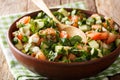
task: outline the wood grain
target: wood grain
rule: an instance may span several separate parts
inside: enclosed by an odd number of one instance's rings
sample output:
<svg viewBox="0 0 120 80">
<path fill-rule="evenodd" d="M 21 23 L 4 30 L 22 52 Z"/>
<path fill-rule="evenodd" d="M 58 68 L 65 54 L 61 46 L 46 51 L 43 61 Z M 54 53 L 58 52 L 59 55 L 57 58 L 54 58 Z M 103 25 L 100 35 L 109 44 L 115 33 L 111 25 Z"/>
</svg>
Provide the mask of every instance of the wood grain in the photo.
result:
<svg viewBox="0 0 120 80">
<path fill-rule="evenodd" d="M 95 0 L 85 0 L 86 6 L 87 6 L 89 10 L 96 12 L 97 12 L 96 7 Z"/>
<path fill-rule="evenodd" d="M 60 0 L 44 0 L 48 7 L 52 7 L 58 5 L 60 5 Z M 32 11 L 39 10 L 39 8 L 34 4 L 33 3 L 31 0 L 28 0 L 27 9 L 27 11 Z"/>
<path fill-rule="evenodd" d="M 111 13 L 110 13 L 112 9 L 111 4 L 111 2 L 112 0 L 111 1 L 107 0 L 103 1 L 105 0 L 96 0 L 97 11 L 100 13 L 102 13 L 104 15 L 109 16 L 113 14 Z M 104 5 L 104 6 L 103 7 L 103 5 Z"/>
<path fill-rule="evenodd" d="M 9 70 L 8 65 L 6 61 L 5 57 L 2 52 L 1 47 L 0 50 L 0 80 L 14 80 L 14 79 L 10 71 Z"/>
<path fill-rule="evenodd" d="M 102 14 L 113 18 L 120 26 L 120 11 L 119 13 L 120 9 L 119 0 L 96 0 L 97 11 Z"/>
<path fill-rule="evenodd" d="M 86 4 L 85 5 L 89 11 L 90 10 L 96 12 L 95 0 L 71 0 L 68 2 L 72 3 L 82 1 Z"/>
<path fill-rule="evenodd" d="M 60 4 L 62 5 L 63 4 L 70 3 L 70 0 L 60 0 Z"/>
<path fill-rule="evenodd" d="M 27 10 L 26 4 L 27 6 L 27 0 L 0 0 L 0 15 L 6 15 L 15 13 L 24 12 Z"/>
<path fill-rule="evenodd" d="M 110 7 L 112 4 L 112 10 L 111 11 L 113 19 L 120 25 L 120 6 L 119 2 L 120 2 L 119 0 L 114 0 L 116 1 L 112 0 L 111 3 Z"/>
</svg>

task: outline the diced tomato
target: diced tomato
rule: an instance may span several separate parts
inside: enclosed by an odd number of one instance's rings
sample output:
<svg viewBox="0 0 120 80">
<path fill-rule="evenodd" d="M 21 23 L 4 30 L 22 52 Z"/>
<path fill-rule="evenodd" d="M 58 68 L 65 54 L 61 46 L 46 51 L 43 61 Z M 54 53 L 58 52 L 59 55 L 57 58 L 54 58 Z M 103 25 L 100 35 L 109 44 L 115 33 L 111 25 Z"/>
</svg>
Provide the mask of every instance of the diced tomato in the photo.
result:
<svg viewBox="0 0 120 80">
<path fill-rule="evenodd" d="M 42 38 L 38 40 L 40 41 L 37 42 L 38 47 L 44 39 Z"/>
<path fill-rule="evenodd" d="M 45 28 L 45 33 L 48 34 L 55 35 L 56 33 L 55 29 L 51 28 L 47 28 L 46 30 Z"/>
<path fill-rule="evenodd" d="M 36 58 L 40 60 L 47 60 L 47 58 L 41 50 L 37 53 L 36 54 L 35 58 Z"/>
<path fill-rule="evenodd" d="M 17 36 L 19 40 L 22 40 L 23 36 L 22 34 L 18 34 Z"/>
<path fill-rule="evenodd" d="M 79 17 L 77 16 L 72 16 L 72 20 L 73 22 L 72 26 L 77 27 L 78 27 L 78 21 Z"/>
<path fill-rule="evenodd" d="M 69 18 L 71 21 L 72 16 L 68 16 L 68 20 Z"/>
<path fill-rule="evenodd" d="M 107 27 L 107 23 L 105 22 L 103 22 L 102 25 L 106 28 Z"/>
<path fill-rule="evenodd" d="M 75 21 L 72 25 L 72 26 L 77 27 L 78 27 L 78 23 L 76 22 Z"/>
<path fill-rule="evenodd" d="M 118 35 L 116 35 L 113 33 L 109 33 L 109 36 L 107 40 L 106 41 L 107 44 L 109 44 L 113 42 L 114 40 L 115 42 L 115 40 L 117 36 Z"/>
<path fill-rule="evenodd" d="M 55 57 L 55 61 L 59 60 L 62 56 L 61 54 L 58 54 L 56 58 Z"/>
<path fill-rule="evenodd" d="M 83 49 L 81 45 L 77 45 L 78 50 L 79 49 Z"/>
<path fill-rule="evenodd" d="M 118 38 L 120 39 L 120 34 L 116 35 L 117 37 Z"/>
<path fill-rule="evenodd" d="M 39 53 L 38 58 L 38 59 L 42 60 L 46 60 L 46 56 L 42 53 Z"/>
<path fill-rule="evenodd" d="M 73 22 L 72 26 L 77 27 L 78 27 L 78 21 L 79 17 L 75 15 L 73 16 L 68 16 L 68 19 L 72 21 Z"/>
<path fill-rule="evenodd" d="M 98 24 L 94 25 L 92 25 L 92 28 L 95 29 L 100 29 L 102 26 Z"/>
<path fill-rule="evenodd" d="M 31 17 L 30 16 L 26 16 L 22 18 L 18 21 L 24 24 L 26 24 L 30 22 Z"/>
<path fill-rule="evenodd" d="M 37 55 L 34 53 L 32 53 L 31 56 L 34 57 Z"/>
<path fill-rule="evenodd" d="M 68 55 L 68 59 L 73 61 L 74 59 L 75 61 L 76 56 L 75 55 L 71 53 L 71 54 Z"/>
<path fill-rule="evenodd" d="M 68 38 L 68 35 L 66 31 L 61 31 L 60 34 L 60 38 Z"/>
<path fill-rule="evenodd" d="M 76 16 L 72 16 L 72 21 L 77 22 L 78 22 L 78 16 L 74 15 Z"/>
<path fill-rule="evenodd" d="M 108 32 L 94 32 L 89 34 L 88 33 L 88 37 L 89 37 L 94 40 L 104 40 L 108 38 L 109 34 Z"/>
</svg>

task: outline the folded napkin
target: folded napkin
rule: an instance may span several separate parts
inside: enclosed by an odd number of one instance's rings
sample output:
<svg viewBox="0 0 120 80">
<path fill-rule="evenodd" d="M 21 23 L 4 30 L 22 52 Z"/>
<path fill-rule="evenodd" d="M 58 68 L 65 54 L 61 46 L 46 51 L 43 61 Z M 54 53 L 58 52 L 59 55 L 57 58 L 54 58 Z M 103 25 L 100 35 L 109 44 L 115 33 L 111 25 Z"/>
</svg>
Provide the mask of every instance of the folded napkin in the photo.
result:
<svg viewBox="0 0 120 80">
<path fill-rule="evenodd" d="M 30 71 L 20 64 L 15 58 L 12 53 L 9 49 L 6 39 L 6 34 L 8 29 L 13 22 L 20 17 L 25 14 L 28 14 L 26 13 L 18 13 L 20 14 L 16 14 L 5 16 L 1 16 L 0 19 L 0 45 L 3 51 L 3 55 L 4 54 L 6 59 L 9 66 L 9 68 L 11 72 L 15 79 L 16 80 L 47 80 L 47 77 L 44 77 L 40 75 L 34 73 Z M 112 76 L 118 73 L 120 73 L 120 57 L 118 57 L 116 61 L 107 69 L 97 75 L 96 76 L 84 79 L 81 80 L 108 80 L 107 76 Z M 68 4 L 60 6 L 58 7 L 68 7 L 77 8 L 86 9 L 84 2 L 76 2 L 78 3 Z"/>
</svg>

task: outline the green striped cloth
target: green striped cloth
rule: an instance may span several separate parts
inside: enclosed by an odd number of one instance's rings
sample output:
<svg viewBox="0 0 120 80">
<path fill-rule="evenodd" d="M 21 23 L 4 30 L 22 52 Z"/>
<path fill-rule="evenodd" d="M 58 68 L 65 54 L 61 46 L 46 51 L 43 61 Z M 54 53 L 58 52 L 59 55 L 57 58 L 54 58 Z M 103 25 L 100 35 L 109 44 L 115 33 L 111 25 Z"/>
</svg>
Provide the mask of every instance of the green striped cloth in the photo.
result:
<svg viewBox="0 0 120 80">
<path fill-rule="evenodd" d="M 6 39 L 6 34 L 8 29 L 13 22 L 20 17 L 25 14 L 27 13 L 18 13 L 20 14 L 16 14 L 5 16 L 1 16 L 0 19 L 0 45 L 3 51 L 3 55 L 4 54 L 6 59 L 9 66 L 9 68 L 11 72 L 15 79 L 16 80 L 46 80 L 47 78 L 40 75 L 35 74 L 27 69 L 18 62 L 14 57 L 9 49 Z M 107 76 L 112 76 L 118 73 L 120 73 L 120 57 L 118 57 L 116 61 L 107 69 L 97 75 L 96 76 L 84 79 L 82 80 L 108 80 Z M 71 4 L 70 4 L 59 6 L 60 7 L 68 7 L 77 8 L 86 9 L 84 2 L 79 2 Z"/>
</svg>

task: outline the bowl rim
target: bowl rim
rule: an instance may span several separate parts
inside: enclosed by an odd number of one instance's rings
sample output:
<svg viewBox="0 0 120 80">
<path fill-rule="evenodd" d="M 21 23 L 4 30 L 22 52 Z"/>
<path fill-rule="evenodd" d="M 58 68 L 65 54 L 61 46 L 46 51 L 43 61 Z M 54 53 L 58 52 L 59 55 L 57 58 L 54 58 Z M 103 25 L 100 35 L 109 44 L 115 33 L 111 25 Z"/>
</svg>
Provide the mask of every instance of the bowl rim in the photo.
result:
<svg viewBox="0 0 120 80">
<path fill-rule="evenodd" d="M 60 62 L 48 61 L 44 60 L 46 61 L 42 60 L 40 60 L 28 55 L 23 53 L 19 50 L 13 45 L 11 39 L 10 41 L 10 36 L 11 28 L 14 26 L 12 25 L 17 23 L 16 22 L 22 18 L 22 17 L 30 15 L 36 13 L 40 12 L 42 10 L 37 10 L 39 11 L 34 11 L 21 16 L 21 17 L 16 20 L 12 23 L 8 29 L 7 34 L 7 40 L 9 45 L 9 49 L 11 46 L 12 50 L 13 48 L 17 53 L 18 54 L 25 57 L 26 58 L 30 58 L 28 59 L 34 60 L 38 62 L 44 63 L 49 64 L 47 63 L 51 64 L 62 65 L 60 64 L 67 66 L 81 65 L 85 65 L 92 64 L 96 62 L 102 61 L 104 59 L 112 55 L 116 55 L 114 53 L 117 51 L 119 51 L 117 54 L 120 54 L 120 53 L 119 48 L 120 50 L 120 45 L 113 51 L 110 53 L 100 58 L 94 59 L 96 60 L 91 60 L 80 62 L 74 62 L 68 63 Z M 63 9 L 73 10 L 71 9 L 76 9 L 87 12 L 94 13 L 95 13 L 99 14 L 99 13 L 88 10 L 84 10 L 77 8 L 65 8 Z M 52 10 L 56 10 L 61 8 L 49 8 Z M 104 15 L 100 14 L 101 15 L 103 16 Z M 117 24 L 116 21 L 115 23 Z M 12 53 L 13 55 L 13 52 Z"/>
</svg>

